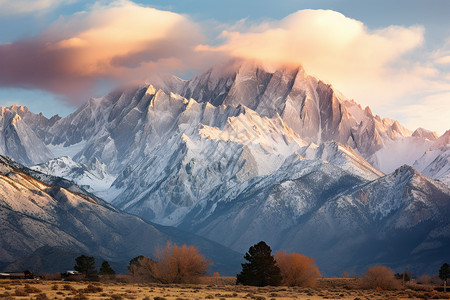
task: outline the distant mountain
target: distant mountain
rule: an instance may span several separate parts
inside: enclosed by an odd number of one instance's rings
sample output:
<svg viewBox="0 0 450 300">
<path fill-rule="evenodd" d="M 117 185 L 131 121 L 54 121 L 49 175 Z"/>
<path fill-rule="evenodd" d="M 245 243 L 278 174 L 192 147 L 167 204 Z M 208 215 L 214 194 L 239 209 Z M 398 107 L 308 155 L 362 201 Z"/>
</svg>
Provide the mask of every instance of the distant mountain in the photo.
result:
<svg viewBox="0 0 450 300">
<path fill-rule="evenodd" d="M 42 114 L 36 115 L 32 113 L 25 107 L 14 105 L 8 108 L 1 108 L 0 113 L 0 153 L 14 157 L 15 160 L 29 165 L 31 164 L 48 161 L 53 156 L 41 138 L 45 131 L 60 118 L 56 116 L 50 119 L 45 118 Z"/>
<path fill-rule="evenodd" d="M 433 143 L 431 145 L 424 153 L 421 157 L 414 162 L 413 167 L 420 171 L 425 175 L 429 177 L 443 182 L 450 186 L 450 130 L 447 130 L 442 136 Z"/>
<path fill-rule="evenodd" d="M 31 262 L 26 256 L 39 257 L 36 267 L 42 272 L 56 271 L 52 259 L 61 258 L 57 266 L 73 262 L 74 257 L 70 257 L 70 253 L 81 253 L 94 255 L 123 266 L 132 258 L 139 255 L 152 256 L 158 247 L 163 247 L 169 241 L 181 244 L 186 243 L 198 246 L 203 253 L 215 262 L 214 269 L 226 274 L 232 274 L 239 269 L 240 255 L 220 245 L 191 234 L 175 229 L 168 230 L 145 222 L 137 217 L 123 213 L 97 198 L 81 190 L 71 191 L 59 185 L 58 182 L 62 182 L 64 187 L 64 180 L 42 174 L 41 179 L 45 179 L 46 183 L 31 176 L 39 173 L 17 164 L 0 155 L 0 229 L 2 233 L 0 237 L 0 255 L 3 265 L 14 263 L 10 266 L 25 266 L 24 262 Z"/>
<path fill-rule="evenodd" d="M 27 130 L 14 131 L 19 138 L 13 143 L 31 151 L 33 143 L 22 142 L 32 138 L 37 140 L 39 157 L 31 157 L 31 152 L 4 151 L 20 162 L 37 164 L 33 169 L 70 179 L 122 210 L 137 215 L 149 222 L 186 229 L 242 252 L 261 239 L 268 241 L 277 249 L 283 247 L 316 256 L 324 271 L 336 274 L 351 266 L 351 256 L 356 270 L 398 253 L 380 246 L 405 233 L 403 228 L 389 227 L 387 216 L 378 217 L 355 195 L 370 194 L 370 204 L 385 201 L 383 211 L 407 215 L 411 212 L 397 203 L 429 203 L 422 208 L 426 217 L 436 206 L 444 213 L 450 204 L 447 182 L 450 171 L 448 167 L 448 138 L 420 128 L 412 132 L 394 120 L 382 118 L 343 96 L 330 85 L 305 73 L 302 67 L 281 67 L 275 70 L 253 62 L 237 61 L 224 66 L 215 67 L 189 81 L 165 75 L 151 84 L 133 85 L 118 88 L 102 98 L 92 98 L 68 117 L 48 119 L 28 112 L 25 108 L 11 107 L 6 109 Z M 388 264 L 404 267 L 411 261 L 417 264 L 425 252 L 414 252 L 409 247 L 418 247 L 437 230 L 444 233 L 449 224 L 445 219 L 441 223 L 429 218 L 409 228 L 402 247 L 405 258 Z M 431 248 L 435 258 L 448 255 L 440 245 Z M 373 243 L 372 235 L 386 231 L 390 234 L 378 239 L 381 244 Z M 399 174 L 412 174 L 408 180 L 398 181 Z M 403 164 L 414 165 L 423 175 L 407 167 L 400 168 Z M 326 267 L 325 257 L 334 263 Z M 438 263 L 424 258 L 430 266 Z M 442 182 L 427 179 L 423 174 Z M 420 264 L 421 271 L 428 268 Z M 314 230 L 321 227 L 324 232 Z"/>
<path fill-rule="evenodd" d="M 417 272 L 434 272 L 442 262 L 449 259 L 450 233 L 448 216 L 450 212 L 450 190 L 446 185 L 431 180 L 407 166 L 401 167 L 393 173 L 372 181 L 364 180 L 330 164 L 302 160 L 294 157 L 273 174 L 258 178 L 230 189 L 225 187 L 213 192 L 198 203 L 180 226 L 243 252 L 250 244 L 265 239 L 273 248 L 300 252 L 314 257 L 320 269 L 328 275 L 338 275 L 344 270 L 362 272 L 370 265 L 381 264 Z"/>
</svg>

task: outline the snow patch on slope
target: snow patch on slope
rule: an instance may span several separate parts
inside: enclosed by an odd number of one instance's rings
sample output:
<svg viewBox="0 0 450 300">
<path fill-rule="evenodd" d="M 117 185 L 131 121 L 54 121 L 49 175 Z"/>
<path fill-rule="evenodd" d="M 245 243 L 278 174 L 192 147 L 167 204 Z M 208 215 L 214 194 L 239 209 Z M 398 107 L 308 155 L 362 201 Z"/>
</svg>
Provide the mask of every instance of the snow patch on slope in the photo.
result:
<svg viewBox="0 0 450 300">
<path fill-rule="evenodd" d="M 104 195 L 104 192 L 109 189 L 116 178 L 116 176 L 111 175 L 106 172 L 106 167 L 99 163 L 92 171 L 85 165 L 74 162 L 69 156 L 64 156 L 49 161 L 45 163 L 31 167 L 31 169 L 50 175 L 64 178 L 75 182 L 76 184 L 97 195 L 97 193 Z"/>
</svg>

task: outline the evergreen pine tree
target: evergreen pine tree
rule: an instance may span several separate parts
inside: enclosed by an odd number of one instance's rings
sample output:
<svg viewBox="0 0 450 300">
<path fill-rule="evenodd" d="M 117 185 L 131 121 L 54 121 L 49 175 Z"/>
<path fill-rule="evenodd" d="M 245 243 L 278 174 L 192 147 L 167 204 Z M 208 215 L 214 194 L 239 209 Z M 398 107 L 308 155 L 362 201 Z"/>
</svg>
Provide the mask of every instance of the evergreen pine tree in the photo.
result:
<svg viewBox="0 0 450 300">
<path fill-rule="evenodd" d="M 240 284 L 256 286 L 263 286 L 270 285 L 275 286 L 280 284 L 281 280 L 280 268 L 277 266 L 274 258 L 271 254 L 271 248 L 264 242 L 262 241 L 249 248 L 249 250 L 244 257 L 248 262 L 243 264 L 241 273 L 237 275 L 237 284 Z"/>
<path fill-rule="evenodd" d="M 89 256 L 83 255 L 76 257 L 76 264 L 74 267 L 75 270 L 85 275 L 86 278 L 90 279 L 94 279 L 97 275 L 97 270 L 95 266 L 95 258 Z"/>
<path fill-rule="evenodd" d="M 115 272 L 107 261 L 103 261 L 103 262 L 100 268 L 100 275 L 110 275 L 112 276 L 116 274 Z"/>
</svg>

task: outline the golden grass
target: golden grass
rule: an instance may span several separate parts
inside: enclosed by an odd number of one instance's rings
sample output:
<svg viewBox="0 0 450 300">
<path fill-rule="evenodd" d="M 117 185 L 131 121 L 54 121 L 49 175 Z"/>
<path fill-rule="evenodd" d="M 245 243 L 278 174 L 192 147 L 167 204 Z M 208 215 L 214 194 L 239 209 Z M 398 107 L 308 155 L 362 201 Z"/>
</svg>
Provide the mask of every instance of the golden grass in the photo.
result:
<svg viewBox="0 0 450 300">
<path fill-rule="evenodd" d="M 207 277 L 202 279 L 202 284 L 146 284 L 115 282 L 98 283 L 86 282 L 79 282 L 20 280 L 0 280 L 0 300 L 11 300 L 15 299 L 24 300 L 148 300 L 218 299 L 249 299 L 266 300 L 275 299 L 279 300 L 288 299 L 308 299 L 312 300 L 323 299 L 363 300 L 372 299 L 450 299 L 450 293 L 444 294 L 433 290 L 429 291 L 414 290 L 406 288 L 393 291 L 371 290 L 357 289 L 357 279 L 327 279 L 319 280 L 318 286 L 309 288 L 295 287 L 263 287 L 235 286 L 235 277 Z"/>
</svg>

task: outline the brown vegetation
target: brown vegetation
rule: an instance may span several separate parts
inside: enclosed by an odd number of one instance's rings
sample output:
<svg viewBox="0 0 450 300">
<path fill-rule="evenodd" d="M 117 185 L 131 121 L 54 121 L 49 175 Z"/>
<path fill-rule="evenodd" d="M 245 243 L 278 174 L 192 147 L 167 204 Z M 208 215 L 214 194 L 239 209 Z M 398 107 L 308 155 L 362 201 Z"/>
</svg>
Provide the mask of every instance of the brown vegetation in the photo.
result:
<svg viewBox="0 0 450 300">
<path fill-rule="evenodd" d="M 368 269 L 362 278 L 362 287 L 372 289 L 390 290 L 399 289 L 400 285 L 399 281 L 395 278 L 393 270 L 387 267 L 383 266 L 376 266 Z"/>
<path fill-rule="evenodd" d="M 316 285 L 317 279 L 321 277 L 320 271 L 314 262 L 314 259 L 298 253 L 287 253 L 284 251 L 279 251 L 275 253 L 274 257 L 281 272 L 282 280 L 282 285 L 289 286 L 295 286 L 312 287 Z"/>
<path fill-rule="evenodd" d="M 204 256 L 198 252 L 198 248 L 184 245 L 180 247 L 176 245 L 167 244 L 165 248 L 157 250 L 156 254 L 157 262 L 147 257 L 140 257 L 135 264 L 130 265 L 130 273 L 136 281 L 141 282 L 176 283 L 197 283 L 200 277 L 206 274 L 210 261 L 206 260 Z"/>
<path fill-rule="evenodd" d="M 318 279 L 316 287 L 277 287 L 271 286 L 261 287 L 234 285 L 236 278 L 220 277 L 228 280 L 228 284 L 170 284 L 148 283 L 149 284 L 111 282 L 103 283 L 81 282 L 71 282 L 66 290 L 62 281 L 0 280 L 0 300 L 44 300 L 48 299 L 57 300 L 149 300 L 164 298 L 168 300 L 195 299 L 278 299 L 308 299 L 312 300 L 329 299 L 353 300 L 358 298 L 379 300 L 386 299 L 397 299 L 401 300 L 412 299 L 450 299 L 450 293 L 439 292 L 432 286 L 424 290 L 419 284 L 417 290 L 412 284 L 398 290 L 360 289 L 359 279 L 351 278 L 346 279 L 337 278 Z M 26 283 L 42 291 L 42 292 L 25 296 L 14 296 L 15 289 L 25 290 Z M 86 293 L 86 289 L 102 288 L 103 292 Z M 213 277 L 203 278 L 205 282 L 211 282 Z M 60 286 L 57 290 L 53 289 L 54 285 Z"/>
<path fill-rule="evenodd" d="M 426 285 L 431 283 L 432 282 L 432 278 L 429 275 L 425 274 L 423 275 L 417 279 L 417 283 L 421 284 L 425 284 Z"/>
</svg>

